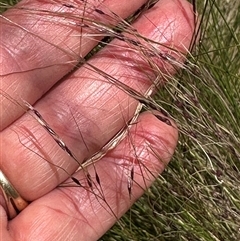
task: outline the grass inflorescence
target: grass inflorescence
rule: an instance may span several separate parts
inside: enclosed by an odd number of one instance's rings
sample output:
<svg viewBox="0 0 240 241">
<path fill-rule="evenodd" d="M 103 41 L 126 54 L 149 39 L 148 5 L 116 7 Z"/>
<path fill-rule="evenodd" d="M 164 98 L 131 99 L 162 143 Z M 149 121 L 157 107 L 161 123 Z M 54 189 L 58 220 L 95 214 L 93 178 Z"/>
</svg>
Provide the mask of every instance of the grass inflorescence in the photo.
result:
<svg viewBox="0 0 240 241">
<path fill-rule="evenodd" d="M 123 218 L 127 226 L 122 230 L 116 225 L 103 240 L 219 240 L 238 240 L 240 227 L 240 191 L 239 187 L 240 173 L 240 123 L 239 119 L 240 95 L 239 48 L 239 25 L 237 24 L 240 20 L 239 10 L 240 6 L 236 0 L 223 5 L 221 1 L 196 1 L 200 20 L 200 42 L 189 55 L 190 62 L 195 65 L 191 70 L 180 70 L 174 81 L 169 82 L 164 90 L 158 93 L 155 98 L 172 116 L 177 123 L 181 132 L 178 147 L 173 159 L 167 169 L 146 194 Z"/>
<path fill-rule="evenodd" d="M 193 1 L 198 13 L 198 23 L 196 30 L 200 42 L 197 44 L 194 36 L 192 48 L 185 63 L 179 68 L 175 77 L 164 75 L 168 80 L 163 88 L 153 97 L 147 96 L 141 96 L 129 89 L 128 94 L 141 101 L 151 100 L 151 103 L 145 104 L 146 110 L 155 107 L 173 118 L 177 124 L 180 132 L 178 147 L 172 160 L 162 175 L 157 179 L 152 187 L 145 194 L 120 221 L 121 225 L 117 224 L 100 239 L 103 240 L 195 240 L 211 241 L 226 240 L 239 240 L 240 226 L 240 123 L 240 99 L 239 44 L 239 37 L 240 5 L 237 0 L 223 4 L 219 1 Z M 148 50 L 152 43 L 147 41 L 144 46 L 139 47 L 140 43 L 135 39 L 142 39 L 134 32 L 134 40 L 122 35 L 128 23 L 134 20 L 139 14 L 156 1 L 150 1 L 129 19 L 124 24 L 111 29 L 108 25 L 101 25 L 104 31 L 103 35 L 109 35 L 85 58 L 87 59 L 93 55 L 113 38 L 123 39 L 133 51 L 142 50 L 147 46 Z M 114 79 L 101 73 L 107 80 L 121 88 L 126 89 Z M 1 1 L 0 7 L 5 10 L 15 2 Z M 91 28 L 100 28 L 99 22 L 92 23 Z M 149 57 L 149 52 L 142 52 L 143 59 Z M 84 58 L 81 63 L 86 63 Z M 68 19 L 74 20 L 74 16 Z"/>
</svg>

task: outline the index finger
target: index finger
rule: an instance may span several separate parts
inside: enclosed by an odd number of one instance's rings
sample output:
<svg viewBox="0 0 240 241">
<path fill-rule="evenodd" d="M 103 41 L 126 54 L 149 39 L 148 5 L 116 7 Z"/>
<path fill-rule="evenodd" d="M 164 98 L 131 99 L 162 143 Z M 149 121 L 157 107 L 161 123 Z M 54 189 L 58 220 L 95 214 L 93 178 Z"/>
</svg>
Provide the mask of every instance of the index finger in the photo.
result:
<svg viewBox="0 0 240 241">
<path fill-rule="evenodd" d="M 96 35 L 97 30 L 91 29 L 90 31 L 83 26 L 83 18 L 113 26 L 122 18 L 126 18 L 139 8 L 147 0 L 123 0 L 120 2 L 116 0 L 92 1 L 81 1 L 75 0 L 70 4 L 57 0 L 23 0 L 17 6 L 0 16 L 0 54 L 0 86 L 2 90 L 16 100 L 23 99 L 32 104 L 36 102 L 45 93 L 58 81 L 73 69 L 80 59 L 84 57 L 97 43 L 104 36 Z M 10 102 L 4 97 L 0 95 L 0 104 L 3 111 L 0 112 L 0 130 L 2 130 L 11 123 L 23 113 L 22 109 Z M 98 12 L 102 9 L 109 9 L 119 16 L 119 20 L 115 19 L 103 17 Z"/>
</svg>

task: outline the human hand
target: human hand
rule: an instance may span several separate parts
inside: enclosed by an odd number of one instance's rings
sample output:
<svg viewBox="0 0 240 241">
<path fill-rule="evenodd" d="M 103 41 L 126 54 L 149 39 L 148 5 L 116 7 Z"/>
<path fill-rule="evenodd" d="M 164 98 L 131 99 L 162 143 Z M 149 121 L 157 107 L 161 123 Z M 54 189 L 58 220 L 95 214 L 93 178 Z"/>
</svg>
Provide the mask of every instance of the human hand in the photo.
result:
<svg viewBox="0 0 240 241">
<path fill-rule="evenodd" d="M 132 125 L 126 138 L 100 160 L 86 169 L 92 179 L 87 181 L 86 172 L 81 170 L 73 175 L 85 187 L 69 187 L 70 178 L 68 174 L 72 175 L 79 167 L 78 163 L 58 146 L 46 130 L 33 118 L 15 103 L 2 94 L 1 101 L 1 157 L 0 168 L 23 198 L 31 203 L 12 220 L 7 220 L 6 207 L 2 198 L 1 219 L 2 240 L 97 240 L 116 222 L 143 193 L 145 188 L 153 182 L 158 173 L 162 172 L 174 152 L 177 140 L 177 130 L 173 123 L 169 125 L 156 118 L 160 114 L 155 111 L 142 113 Z M 95 37 L 79 37 L 81 27 L 88 33 L 95 30 L 84 27 L 77 17 L 82 15 L 84 3 L 74 2 L 78 9 L 51 1 L 23 1 L 18 5 L 29 10 L 10 10 L 3 15 L 11 21 L 1 18 L 1 90 L 15 100 L 23 99 L 32 104 L 35 108 L 70 148 L 80 163 L 89 158 L 114 136 L 134 114 L 138 101 L 111 83 L 101 74 L 95 72 L 86 64 L 60 81 L 73 67 L 81 56 L 85 56 L 96 44 Z M 189 46 L 194 28 L 193 12 L 189 3 L 179 0 L 173 1 L 161 0 L 132 25 L 144 36 L 184 53 Z M 145 93 L 152 84 L 155 74 L 152 68 L 129 47 L 129 43 L 117 39 L 94 56 L 88 63 L 141 93 Z M 141 6 L 145 0 L 119 1 L 104 1 L 105 6 L 124 19 Z M 162 60 L 156 60 L 157 64 L 165 74 L 173 74 L 173 68 Z M 63 20 L 60 15 L 52 17 L 46 10 L 71 14 L 75 18 Z M 84 13 L 101 20 L 105 18 L 104 14 L 88 11 L 86 7 Z M 169 50 L 170 54 L 182 61 L 182 57 Z M 45 10 L 37 13 L 28 9 L 31 8 Z M 69 25 L 68 21 L 76 23 L 78 20 L 78 25 Z M 167 51 L 167 47 L 157 47 L 163 51 Z M 68 187 L 59 187 L 64 182 Z M 134 47 L 140 51 L 139 46 Z M 104 5 L 99 5 L 99 10 Z"/>
</svg>

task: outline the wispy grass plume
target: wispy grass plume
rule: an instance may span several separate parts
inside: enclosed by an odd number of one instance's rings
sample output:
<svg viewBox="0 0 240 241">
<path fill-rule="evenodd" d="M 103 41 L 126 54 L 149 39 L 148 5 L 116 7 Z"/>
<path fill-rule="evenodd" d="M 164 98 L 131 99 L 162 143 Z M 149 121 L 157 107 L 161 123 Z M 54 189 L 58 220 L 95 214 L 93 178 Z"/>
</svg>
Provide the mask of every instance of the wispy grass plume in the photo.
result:
<svg viewBox="0 0 240 241">
<path fill-rule="evenodd" d="M 26 9 L 26 14 L 35 14 L 40 12 L 49 22 L 49 16 L 55 16 L 62 20 L 62 24 L 74 25 L 77 21 L 79 27 L 85 28 L 89 39 L 101 40 L 89 55 L 80 57 L 74 48 L 65 50 L 72 58 L 69 62 L 75 69 L 84 64 L 94 72 L 100 74 L 105 80 L 119 88 L 138 101 L 140 106 L 148 110 L 156 109 L 169 116 L 176 122 L 180 132 L 178 147 L 172 160 L 162 175 L 158 177 L 154 184 L 120 221 L 100 239 L 112 241 L 119 240 L 163 240 L 226 241 L 240 240 L 240 99 L 239 40 L 240 4 L 238 0 L 224 2 L 211 0 L 203 1 L 191 1 L 196 11 L 196 33 L 192 41 L 192 46 L 184 63 L 180 63 L 171 56 L 160 53 L 156 54 L 155 43 L 143 37 L 132 29 L 129 24 L 133 21 L 143 12 L 157 1 L 150 1 L 126 20 L 118 18 L 120 25 L 116 21 L 111 25 L 112 18 L 116 18 L 115 13 L 108 12 L 108 18 L 106 22 L 100 22 L 107 14 L 98 10 L 99 17 L 96 21 L 86 18 L 79 18 L 74 14 L 62 17 L 58 12 L 42 11 L 35 9 Z M 152 60 L 156 55 L 177 69 L 177 74 L 173 77 L 167 74 L 160 76 L 167 79 L 163 88 L 152 97 L 149 92 L 140 93 L 123 84 L 117 79 L 86 63 L 88 59 L 110 42 L 114 38 L 126 43 L 125 48 L 134 53 L 140 52 L 141 60 L 146 62 L 151 60 L 151 69 L 157 76 L 158 72 L 157 64 Z M 126 121 L 126 129 L 117 131 L 116 138 L 122 133 L 125 138 L 130 127 L 136 119 L 132 117 Z M 0 6 L 4 11 L 11 5 L 15 4 L 15 1 L 1 1 Z M 106 146 L 111 149 L 108 145 L 114 138 L 96 153 L 94 157 L 104 155 Z M 89 186 L 93 185 L 91 179 L 86 172 L 86 178 Z M 100 186 L 98 182 L 99 177 L 95 176 L 95 185 Z M 91 164 L 91 154 L 85 165 Z M 72 178 L 73 183 L 77 184 L 78 180 Z M 134 116 L 138 115 L 140 108 L 138 108 Z M 92 30 L 97 33 L 90 36 Z M 153 82 L 154 87 L 160 83 Z M 146 69 L 146 76 L 149 74 Z"/>
</svg>

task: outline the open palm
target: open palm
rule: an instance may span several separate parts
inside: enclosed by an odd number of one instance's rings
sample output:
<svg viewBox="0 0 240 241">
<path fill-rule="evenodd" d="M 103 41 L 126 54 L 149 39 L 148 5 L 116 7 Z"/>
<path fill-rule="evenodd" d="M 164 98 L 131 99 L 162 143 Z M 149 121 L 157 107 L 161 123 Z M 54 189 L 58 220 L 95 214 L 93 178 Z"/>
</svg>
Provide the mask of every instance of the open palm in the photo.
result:
<svg viewBox="0 0 240 241">
<path fill-rule="evenodd" d="M 86 172 L 82 170 L 76 171 L 80 165 L 57 145 L 49 134 L 31 115 L 27 114 L 13 102 L 1 95 L 1 158 L 0 167 L 23 198 L 31 202 L 23 211 L 12 220 L 8 220 L 3 199 L 0 212 L 2 240 L 98 240 L 130 207 L 143 193 L 145 188 L 153 182 L 158 173 L 162 172 L 172 155 L 176 146 L 178 133 L 174 123 L 170 125 L 159 120 L 161 115 L 155 111 L 142 113 L 131 127 L 128 134 L 132 138 L 126 138 L 100 160 L 87 168 L 88 175 L 92 177 L 91 182 L 86 179 Z M 34 106 L 49 124 L 71 149 L 80 164 L 108 142 L 126 123 L 134 115 L 138 102 L 115 85 L 105 80 L 102 75 L 93 71 L 89 66 L 93 66 L 116 79 L 140 93 L 145 93 L 150 86 L 149 76 L 155 77 L 146 63 L 141 61 L 133 51 L 129 51 L 127 43 L 117 39 L 95 55 L 85 64 L 72 73 L 67 75 L 79 60 L 75 55 L 84 56 L 95 46 L 96 40 L 83 37 L 79 40 L 79 28 L 58 22 L 59 16 L 51 16 L 45 13 L 52 10 L 77 15 L 83 14 L 83 7 L 76 8 L 56 1 L 23 1 L 14 9 L 8 10 L 1 19 L 1 58 L 0 87 L 3 92 L 17 100 L 23 99 Z M 186 52 L 191 40 L 194 27 L 193 12 L 189 3 L 183 0 L 160 0 L 133 24 L 139 33 L 153 40 L 182 52 Z M 121 1 L 113 0 L 105 0 L 104 6 L 122 18 L 126 18 L 144 4 L 144 0 Z M 104 15 L 99 4 L 95 13 L 87 10 L 85 16 L 96 17 L 103 22 Z M 170 66 L 158 63 L 164 73 L 173 74 L 174 70 Z M 73 174 L 83 187 L 68 185 L 74 184 L 69 176 Z M 43 9 L 37 14 L 30 11 L 30 9 Z M 132 173 L 134 169 L 134 178 L 130 178 Z M 25 6 L 29 10 L 22 10 Z M 90 31 L 85 24 L 86 31 Z M 129 181 L 133 181 L 130 188 Z"/>
</svg>

